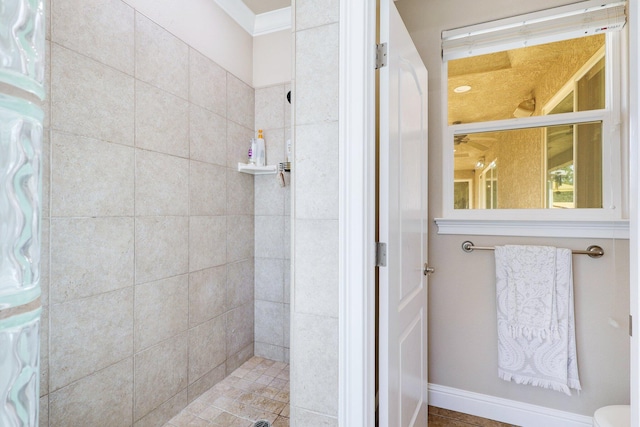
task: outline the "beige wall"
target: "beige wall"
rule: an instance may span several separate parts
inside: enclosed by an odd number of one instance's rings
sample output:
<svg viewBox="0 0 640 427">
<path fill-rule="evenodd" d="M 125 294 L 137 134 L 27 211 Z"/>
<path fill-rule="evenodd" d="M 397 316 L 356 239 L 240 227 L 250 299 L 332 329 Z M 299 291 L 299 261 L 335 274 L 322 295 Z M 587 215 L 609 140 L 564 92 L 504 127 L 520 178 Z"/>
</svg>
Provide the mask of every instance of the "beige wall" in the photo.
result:
<svg viewBox="0 0 640 427">
<path fill-rule="evenodd" d="M 47 36 L 49 49 L 46 135 L 43 204 L 43 316 L 40 426 L 153 426 L 160 425 L 253 354 L 254 178 L 236 172 L 236 162 L 244 160 L 254 125 L 254 90 L 239 78 L 123 1 L 55 0 L 50 11 L 52 32 Z"/>
<path fill-rule="evenodd" d="M 253 62 L 253 84 L 254 88 L 260 88 L 290 82 L 292 77 L 292 33 L 290 29 L 285 30 L 254 37 L 253 46 L 254 51 Z"/>
<path fill-rule="evenodd" d="M 429 243 L 430 263 L 437 271 L 430 279 L 429 312 L 429 372 L 432 383 L 591 416 L 596 407 L 616 403 L 629 403 L 629 346 L 628 330 L 629 254 L 628 241 L 608 239 L 522 238 L 514 237 L 437 235 L 437 226 L 431 221 Z M 582 249 L 592 244 L 602 245 L 607 255 L 598 261 L 584 256 L 574 256 L 578 360 L 583 389 L 581 394 L 568 397 L 556 392 L 505 382 L 497 378 L 497 359 L 495 313 L 494 260 L 491 252 L 463 253 L 460 244 L 468 239 L 481 246 L 505 244 L 545 244 Z M 429 161 L 430 219 L 442 216 L 442 128 L 441 79 L 440 35 L 442 30 L 454 28 L 574 2 L 570 0 L 546 0 L 535 3 L 494 0 L 487 2 L 456 0 L 449 2 L 424 2 L 420 0 L 401 0 L 396 3 L 430 73 Z M 619 327 L 611 326 L 612 321 L 618 322 Z"/>
</svg>

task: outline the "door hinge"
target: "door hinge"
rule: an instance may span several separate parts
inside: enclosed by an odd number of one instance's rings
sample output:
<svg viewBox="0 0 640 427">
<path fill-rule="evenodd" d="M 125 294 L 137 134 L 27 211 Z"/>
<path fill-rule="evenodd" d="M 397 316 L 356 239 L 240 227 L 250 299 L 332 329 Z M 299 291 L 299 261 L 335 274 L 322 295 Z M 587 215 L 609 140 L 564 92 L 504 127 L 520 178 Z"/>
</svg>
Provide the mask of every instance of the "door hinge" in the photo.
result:
<svg viewBox="0 0 640 427">
<path fill-rule="evenodd" d="M 387 247 L 386 243 L 378 242 L 376 242 L 376 252 L 375 257 L 376 267 L 386 267 L 387 265 Z"/>
<path fill-rule="evenodd" d="M 629 315 L 629 334 L 632 338 L 633 334 L 633 320 L 632 315 Z"/>
<path fill-rule="evenodd" d="M 381 44 L 376 44 L 376 65 L 375 69 L 379 69 L 387 65 L 387 43 L 383 43 Z"/>
</svg>

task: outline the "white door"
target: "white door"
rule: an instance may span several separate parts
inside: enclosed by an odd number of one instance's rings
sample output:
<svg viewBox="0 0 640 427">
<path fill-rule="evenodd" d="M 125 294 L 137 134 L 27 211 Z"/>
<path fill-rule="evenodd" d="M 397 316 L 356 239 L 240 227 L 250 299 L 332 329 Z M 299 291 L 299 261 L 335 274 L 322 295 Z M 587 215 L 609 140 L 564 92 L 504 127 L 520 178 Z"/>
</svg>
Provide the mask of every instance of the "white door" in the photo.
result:
<svg viewBox="0 0 640 427">
<path fill-rule="evenodd" d="M 379 342 L 379 418 L 381 427 L 422 427 L 427 425 L 427 276 L 423 274 L 427 260 L 427 72 L 392 0 L 381 0 L 380 19 L 380 41 L 387 44 L 387 65 L 380 69 L 380 213 L 380 241 L 387 243 L 387 266 L 379 268 L 380 297 Z"/>
</svg>

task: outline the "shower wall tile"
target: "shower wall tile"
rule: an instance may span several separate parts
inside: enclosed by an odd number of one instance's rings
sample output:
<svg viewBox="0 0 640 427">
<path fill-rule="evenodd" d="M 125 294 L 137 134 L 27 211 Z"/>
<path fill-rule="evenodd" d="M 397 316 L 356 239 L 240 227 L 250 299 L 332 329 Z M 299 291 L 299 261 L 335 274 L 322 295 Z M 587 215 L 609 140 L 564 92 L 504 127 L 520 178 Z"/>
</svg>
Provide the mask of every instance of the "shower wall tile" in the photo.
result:
<svg viewBox="0 0 640 427">
<path fill-rule="evenodd" d="M 285 131 L 284 127 L 279 129 L 273 129 L 265 130 L 264 132 L 267 161 L 268 164 L 276 164 L 285 161 Z"/>
<path fill-rule="evenodd" d="M 56 0 L 53 4 L 52 14 L 55 24 L 52 29 L 52 40 L 70 49 L 131 75 L 134 73 L 134 9 L 121 0 Z M 103 19 L 107 15 L 111 19 Z"/>
<path fill-rule="evenodd" d="M 280 216 L 255 216 L 255 231 L 256 257 L 265 258 L 274 258 L 283 259 L 284 218 Z"/>
<path fill-rule="evenodd" d="M 325 123 L 302 126 L 297 127 L 296 166 L 296 192 L 295 197 L 297 214 L 298 218 L 319 219 L 337 219 L 339 211 L 339 202 L 338 198 L 339 190 L 338 158 L 336 154 L 338 150 L 339 136 L 338 122 Z M 308 190 L 313 187 L 313 191 Z"/>
<path fill-rule="evenodd" d="M 223 166 L 227 165 L 226 154 L 226 137 L 227 133 L 226 124 L 226 119 L 222 116 L 194 104 L 190 104 L 189 120 L 190 120 L 189 134 L 190 138 L 190 158 L 192 159 Z"/>
<path fill-rule="evenodd" d="M 39 401 L 39 427 L 49 427 L 49 395 L 44 395 L 46 396 L 41 397 Z"/>
<path fill-rule="evenodd" d="M 290 325 L 291 311 L 291 305 L 285 302 L 283 310 L 283 331 L 284 347 L 289 349 L 290 345 L 290 331 L 291 323 Z"/>
<path fill-rule="evenodd" d="M 133 389 L 133 359 L 129 357 L 122 361 L 81 379 L 55 392 L 50 395 L 50 425 L 59 427 L 78 425 L 78 421 L 82 420 L 82 425 L 100 427 L 124 427 L 132 425 Z"/>
<path fill-rule="evenodd" d="M 237 165 L 239 162 L 243 163 L 247 163 L 248 159 L 248 150 L 250 147 L 250 140 L 257 135 L 251 128 L 246 128 L 233 122 L 229 121 L 227 123 L 227 154 L 227 166 L 232 169 L 237 170 Z"/>
<path fill-rule="evenodd" d="M 286 93 L 283 95 L 282 85 L 274 86 L 255 90 L 255 124 L 256 128 L 266 130 L 284 128 L 284 122 L 285 108 L 283 104 L 283 99 L 286 99 Z"/>
<path fill-rule="evenodd" d="M 279 346 L 284 346 L 283 326 L 284 322 L 283 313 L 284 308 L 282 303 L 256 300 L 255 305 L 255 317 L 256 321 L 255 328 L 255 341 Z"/>
<path fill-rule="evenodd" d="M 291 424 L 294 425 L 306 426 L 323 427 L 338 427 L 338 421 L 337 417 L 329 416 L 306 410 L 302 408 L 292 408 L 291 417 Z"/>
<path fill-rule="evenodd" d="M 291 381 L 291 389 L 295 391 L 297 402 L 304 402 L 304 406 L 309 410 L 325 414 L 338 415 L 338 393 L 327 391 L 338 391 L 338 319 L 296 313 L 292 321 L 296 350 L 292 355 L 291 366 L 292 370 Z"/>
<path fill-rule="evenodd" d="M 232 309 L 236 308 L 245 304 L 253 302 L 254 296 L 254 264 L 253 259 L 247 259 L 242 261 L 227 264 L 226 302 L 227 308 Z"/>
<path fill-rule="evenodd" d="M 291 265 L 291 259 L 284 259 L 284 293 L 283 302 L 291 302 L 290 290 L 291 292 L 291 278 L 292 274 Z"/>
<path fill-rule="evenodd" d="M 251 342 L 239 351 L 229 356 L 228 357 L 225 365 L 226 371 L 226 376 L 228 376 L 254 355 L 254 344 L 255 343 Z"/>
<path fill-rule="evenodd" d="M 227 197 L 227 170 L 224 166 L 219 166 L 192 160 L 190 163 L 189 179 L 190 215 L 225 215 L 226 211 L 226 205 L 225 201 Z M 229 192 L 234 191 L 230 187 Z"/>
<path fill-rule="evenodd" d="M 295 53 L 296 87 L 292 94 L 295 98 L 296 110 L 296 125 L 333 121 L 338 120 L 339 80 L 339 50 L 335 47 L 339 46 L 339 24 L 335 23 L 302 31 L 295 32 Z M 296 141 L 300 141 L 300 137 L 296 134 Z M 317 70 L 322 70 L 321 74 Z"/>
<path fill-rule="evenodd" d="M 233 75 L 227 74 L 227 119 L 239 124 L 247 128 L 253 128 L 255 124 L 255 93 L 254 89 Z"/>
<path fill-rule="evenodd" d="M 194 49 L 189 49 L 189 99 L 192 103 L 211 111 L 222 117 L 227 118 L 227 84 L 228 74 L 224 69 L 211 60 Z M 231 92 L 230 93 L 235 103 L 239 94 Z"/>
<path fill-rule="evenodd" d="M 240 173 L 236 170 L 229 168 L 227 171 L 227 184 L 228 188 L 227 197 L 227 215 L 254 215 L 254 176 L 248 174 Z"/>
<path fill-rule="evenodd" d="M 40 324 L 40 397 L 41 397 L 49 393 L 49 306 L 43 306 L 42 308 Z"/>
<path fill-rule="evenodd" d="M 226 238 L 227 219 L 223 216 L 191 216 L 189 224 L 189 268 L 191 272 L 222 265 L 226 263 Z"/>
<path fill-rule="evenodd" d="M 197 326 L 189 330 L 189 373 L 188 371 L 189 384 L 193 383 L 201 378 L 223 363 L 226 359 L 226 353 L 224 347 L 219 344 L 225 341 L 225 319 L 223 315 L 218 317 Z"/>
<path fill-rule="evenodd" d="M 291 108 L 293 100 L 293 96 L 292 87 L 291 83 L 284 84 L 283 95 L 283 102 L 285 106 L 284 122 L 284 126 L 289 132 L 291 129 L 292 121 L 292 108 Z M 291 98 L 291 103 L 286 99 L 289 92 L 291 92 L 290 96 Z"/>
<path fill-rule="evenodd" d="M 284 260 L 280 259 L 266 258 L 255 258 L 255 296 L 256 300 L 276 302 L 284 302 L 284 289 L 283 285 L 284 275 Z"/>
<path fill-rule="evenodd" d="M 135 286 L 134 325 L 134 350 L 138 352 L 159 342 L 187 330 L 189 314 L 188 289 L 188 275 L 182 275 L 167 279 Z"/>
<path fill-rule="evenodd" d="M 182 390 L 170 399 L 163 403 L 158 407 L 133 424 L 134 427 L 155 427 L 162 426 L 169 420 L 179 413 L 182 409 L 186 407 L 188 403 L 187 398 L 187 390 Z"/>
<path fill-rule="evenodd" d="M 189 217 L 140 217 L 135 220 L 136 234 L 135 246 L 136 256 L 136 262 L 135 271 L 136 283 L 143 283 L 187 273 L 188 271 L 189 255 L 188 251 L 189 245 L 188 231 L 189 227 Z"/>
<path fill-rule="evenodd" d="M 290 190 L 289 187 L 281 187 L 275 174 L 274 176 L 260 176 L 255 178 L 255 215 L 264 216 L 269 215 L 273 216 L 280 215 L 280 216 L 284 215 L 284 206 L 285 194 Z"/>
<path fill-rule="evenodd" d="M 48 218 L 51 216 L 50 209 L 50 202 L 51 194 L 50 190 L 51 186 L 50 184 L 51 162 L 51 134 L 50 129 L 44 128 L 43 132 L 42 151 L 42 218 Z"/>
<path fill-rule="evenodd" d="M 254 306 L 252 302 L 227 312 L 225 316 L 226 326 L 226 354 L 228 358 L 240 352 L 246 347 L 254 342 Z"/>
<path fill-rule="evenodd" d="M 189 325 L 192 327 L 209 320 L 222 314 L 226 311 L 225 297 L 227 277 L 226 266 L 221 266 L 194 272 L 189 274 Z"/>
<path fill-rule="evenodd" d="M 285 350 L 283 346 L 259 342 L 255 342 L 255 353 L 261 357 L 271 360 L 276 361 L 285 361 L 284 350 Z"/>
<path fill-rule="evenodd" d="M 189 157 L 189 105 L 186 100 L 165 91 L 144 83 L 136 82 L 136 91 L 135 114 L 136 124 L 135 131 L 136 147 L 183 157 Z"/>
<path fill-rule="evenodd" d="M 188 402 L 190 403 L 221 381 L 226 377 L 226 367 L 225 363 L 222 363 L 192 383 L 189 384 L 188 389 Z"/>
<path fill-rule="evenodd" d="M 340 7 L 339 0 L 330 0 L 325 2 L 319 3 L 313 0 L 296 0 L 296 8 L 295 12 L 296 28 L 297 31 L 304 30 L 310 28 L 337 22 L 339 21 Z"/>
<path fill-rule="evenodd" d="M 249 215 L 229 215 L 227 218 L 227 261 L 229 263 L 254 257 L 254 217 Z"/>
<path fill-rule="evenodd" d="M 297 257 L 294 281 L 296 288 L 295 297 L 296 311 L 301 313 L 338 317 L 338 268 L 339 260 L 337 248 L 339 244 L 338 237 L 338 221 L 330 220 L 298 220 L 296 227 L 295 244 Z"/>
<path fill-rule="evenodd" d="M 187 387 L 188 345 L 187 333 L 186 332 L 172 339 L 165 341 L 140 353 L 136 354 L 135 361 L 134 420 L 139 420 L 146 415 Z"/>
<path fill-rule="evenodd" d="M 53 43 L 51 51 L 51 124 L 52 129 L 132 146 L 134 139 L 134 81 L 133 77 Z"/>
<path fill-rule="evenodd" d="M 103 368 L 133 355 L 133 288 L 128 288 L 87 298 L 50 306 L 51 327 L 50 334 L 50 353 L 49 357 L 50 369 L 50 390 L 54 391 Z"/>
<path fill-rule="evenodd" d="M 54 131 L 52 135 L 52 152 L 51 215 L 55 217 L 98 216 L 128 216 L 133 214 L 133 176 L 134 152 L 132 148 L 121 145 Z"/>
<path fill-rule="evenodd" d="M 189 49 L 188 45 L 140 13 L 136 13 L 135 18 L 135 74 L 136 78 L 182 98 L 188 100 L 189 56 Z"/>
<path fill-rule="evenodd" d="M 51 220 L 48 218 L 43 218 L 41 222 L 41 248 L 40 271 L 41 302 L 44 307 L 50 305 L 50 224 Z"/>
<path fill-rule="evenodd" d="M 136 172 L 135 187 L 136 215 L 189 215 L 189 160 L 164 154 L 141 150 L 136 150 Z"/>
<path fill-rule="evenodd" d="M 134 261 L 134 218 L 119 217 L 103 218 L 64 218 L 51 220 L 51 234 L 53 243 L 51 249 L 51 303 L 55 304 L 92 296 L 132 286 L 134 281 L 133 273 Z"/>
</svg>

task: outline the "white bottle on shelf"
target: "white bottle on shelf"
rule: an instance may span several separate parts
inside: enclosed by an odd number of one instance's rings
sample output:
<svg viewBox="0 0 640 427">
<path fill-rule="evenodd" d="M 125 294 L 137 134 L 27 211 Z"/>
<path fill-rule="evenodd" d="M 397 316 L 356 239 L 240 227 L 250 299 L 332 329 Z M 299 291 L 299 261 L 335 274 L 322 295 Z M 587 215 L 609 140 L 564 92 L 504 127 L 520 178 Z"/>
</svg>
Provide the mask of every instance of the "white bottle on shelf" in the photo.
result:
<svg viewBox="0 0 640 427">
<path fill-rule="evenodd" d="M 258 133 L 258 137 L 256 140 L 256 152 L 255 156 L 256 160 L 256 166 L 266 166 L 266 159 L 265 142 L 263 136 L 263 130 L 259 128 Z"/>
</svg>

